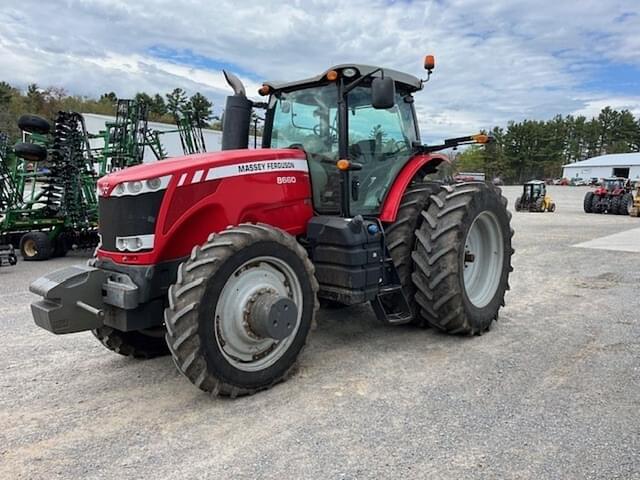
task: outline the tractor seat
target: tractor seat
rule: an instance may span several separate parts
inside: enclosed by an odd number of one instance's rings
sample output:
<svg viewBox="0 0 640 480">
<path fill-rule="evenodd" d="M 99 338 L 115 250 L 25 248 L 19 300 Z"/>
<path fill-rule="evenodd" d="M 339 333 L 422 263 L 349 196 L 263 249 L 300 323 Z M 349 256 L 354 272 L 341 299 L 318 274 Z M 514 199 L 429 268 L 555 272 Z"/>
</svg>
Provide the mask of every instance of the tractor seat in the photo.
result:
<svg viewBox="0 0 640 480">
<path fill-rule="evenodd" d="M 369 139 L 365 140 L 362 140 L 352 145 L 350 148 L 349 156 L 351 161 L 364 164 L 370 163 L 379 158 L 381 152 L 377 151 L 376 147 L 377 141 L 374 139 Z"/>
</svg>

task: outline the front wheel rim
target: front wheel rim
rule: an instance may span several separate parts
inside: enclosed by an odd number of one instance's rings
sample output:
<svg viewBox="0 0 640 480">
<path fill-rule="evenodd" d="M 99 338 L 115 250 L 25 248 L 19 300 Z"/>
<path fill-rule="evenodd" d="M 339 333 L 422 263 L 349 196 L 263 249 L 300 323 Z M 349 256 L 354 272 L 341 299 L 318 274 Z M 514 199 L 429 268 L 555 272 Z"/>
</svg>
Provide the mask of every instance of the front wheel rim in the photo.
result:
<svg viewBox="0 0 640 480">
<path fill-rule="evenodd" d="M 477 308 L 486 307 L 493 299 L 499 287 L 504 263 L 504 250 L 502 230 L 497 218 L 492 212 L 484 211 L 475 218 L 466 236 L 464 252 L 462 252 L 463 276 L 464 289 L 468 299 Z"/>
<path fill-rule="evenodd" d="M 276 257 L 263 256 L 249 260 L 236 269 L 228 279 L 220 292 L 213 319 L 217 347 L 228 362 L 234 367 L 240 370 L 250 372 L 260 371 L 270 367 L 285 355 L 295 338 L 300 327 L 303 310 L 303 295 L 300 280 L 291 267 L 284 261 Z M 289 336 L 281 340 L 260 337 L 251 331 L 248 320 L 252 304 L 258 296 L 266 292 L 273 292 L 291 299 L 298 309 L 296 323 Z"/>
</svg>

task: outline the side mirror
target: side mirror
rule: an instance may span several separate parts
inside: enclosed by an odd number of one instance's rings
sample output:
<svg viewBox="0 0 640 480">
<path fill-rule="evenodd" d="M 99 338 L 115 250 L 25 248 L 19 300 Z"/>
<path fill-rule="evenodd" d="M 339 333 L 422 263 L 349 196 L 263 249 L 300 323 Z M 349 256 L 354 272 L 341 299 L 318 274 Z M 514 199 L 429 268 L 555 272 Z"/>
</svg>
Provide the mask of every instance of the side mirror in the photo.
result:
<svg viewBox="0 0 640 480">
<path fill-rule="evenodd" d="M 391 77 L 377 78 L 372 79 L 371 89 L 372 99 L 372 106 L 376 109 L 387 109 L 392 108 L 395 104 L 395 83 Z"/>
</svg>

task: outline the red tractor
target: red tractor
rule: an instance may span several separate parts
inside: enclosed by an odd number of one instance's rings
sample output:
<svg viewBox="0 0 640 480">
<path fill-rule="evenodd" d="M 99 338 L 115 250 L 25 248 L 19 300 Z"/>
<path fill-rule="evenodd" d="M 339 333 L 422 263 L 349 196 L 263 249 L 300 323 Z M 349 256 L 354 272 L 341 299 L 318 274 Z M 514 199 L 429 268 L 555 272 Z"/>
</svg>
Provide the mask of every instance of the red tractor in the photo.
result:
<svg viewBox="0 0 640 480">
<path fill-rule="evenodd" d="M 107 348 L 123 355 L 146 358 L 170 352 L 179 370 L 201 390 L 234 397 L 265 389 L 289 377 L 312 328 L 320 299 L 337 305 L 371 304 L 378 318 L 391 325 L 412 323 L 456 334 L 483 334 L 497 317 L 508 286 L 512 255 L 510 215 L 499 189 L 479 181 L 449 185 L 427 180 L 447 158 L 434 152 L 462 144 L 487 142 L 486 135 L 450 139 L 438 145 L 421 144 L 412 95 L 423 88 L 423 80 L 394 70 L 356 64 L 338 65 L 315 77 L 287 83 L 266 82 L 260 90 L 266 102 L 249 101 L 238 77 L 224 73 L 235 94 L 227 98 L 223 127 L 223 150 L 133 167 L 102 178 L 98 184 L 101 243 L 90 265 L 69 267 L 43 276 L 31 285 L 31 291 L 44 298 L 31 304 L 36 324 L 56 334 L 90 330 Z M 262 149 L 247 149 L 252 109 L 266 109 Z M 428 56 L 424 67 L 431 73 L 434 61 Z"/>
<path fill-rule="evenodd" d="M 606 213 L 622 215 L 628 215 L 631 206 L 633 202 L 633 196 L 631 192 L 631 185 L 628 179 L 624 178 L 617 177 L 611 178 L 603 179 L 602 183 L 594 191 L 590 191 L 585 194 L 583 205 L 585 213 Z"/>
</svg>

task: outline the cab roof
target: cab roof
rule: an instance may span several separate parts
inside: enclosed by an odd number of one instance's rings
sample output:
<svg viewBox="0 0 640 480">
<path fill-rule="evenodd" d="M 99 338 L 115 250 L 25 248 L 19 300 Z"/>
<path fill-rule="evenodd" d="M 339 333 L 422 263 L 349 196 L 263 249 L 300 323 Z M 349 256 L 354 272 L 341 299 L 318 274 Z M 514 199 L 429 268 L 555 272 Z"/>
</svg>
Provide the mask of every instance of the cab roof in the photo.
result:
<svg viewBox="0 0 640 480">
<path fill-rule="evenodd" d="M 532 180 L 527 182 L 526 181 L 526 185 L 530 185 L 545 184 L 545 182 L 540 180 Z"/>
<path fill-rule="evenodd" d="M 354 79 L 358 77 L 367 75 L 379 69 L 383 70 L 385 76 L 391 77 L 396 83 L 407 88 L 412 92 L 422 89 L 422 81 L 418 78 L 412 75 L 391 69 L 361 64 L 339 64 L 328 69 L 324 72 L 316 76 L 300 80 L 290 82 L 268 81 L 263 83 L 275 90 L 292 90 L 319 83 L 325 79 L 328 72 L 334 70 L 340 73 L 345 69 L 352 68 L 358 72 Z"/>
</svg>

